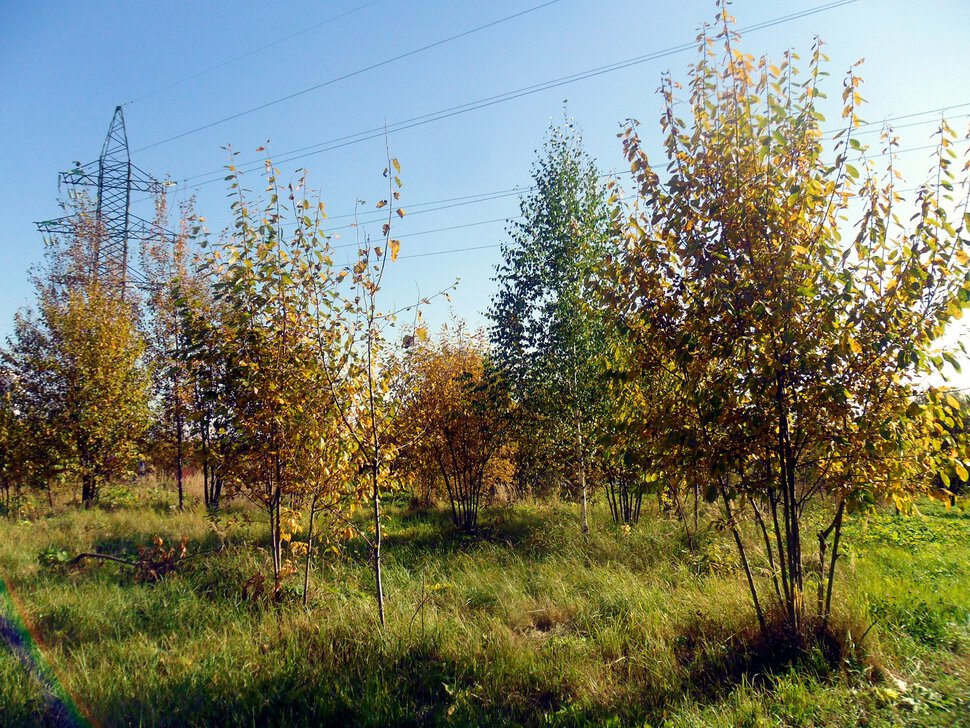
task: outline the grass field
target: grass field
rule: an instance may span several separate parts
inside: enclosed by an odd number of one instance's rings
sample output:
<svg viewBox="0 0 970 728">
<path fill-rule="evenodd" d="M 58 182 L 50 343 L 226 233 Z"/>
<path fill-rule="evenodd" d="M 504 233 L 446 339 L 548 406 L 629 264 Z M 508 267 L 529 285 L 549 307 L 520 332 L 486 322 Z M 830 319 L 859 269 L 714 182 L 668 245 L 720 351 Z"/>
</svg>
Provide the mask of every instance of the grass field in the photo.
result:
<svg viewBox="0 0 970 728">
<path fill-rule="evenodd" d="M 926 504 L 922 516 L 903 518 L 888 513 L 852 520 L 837 598 L 837 621 L 847 650 L 834 669 L 821 653 L 765 667 L 751 651 L 753 615 L 728 535 L 709 529 L 697 554 L 691 556 L 675 523 L 650 511 L 629 534 L 609 524 L 604 503 L 593 509 L 593 533 L 582 539 L 575 509 L 565 504 L 515 505 L 487 513 L 481 538 L 455 536 L 444 512 L 412 513 L 404 507 L 390 507 L 386 543 L 387 630 L 377 628 L 367 555 L 354 543 L 317 561 L 309 608 L 301 606 L 302 579 L 291 577 L 282 605 L 243 598 L 243 585 L 256 571 L 266 570 L 267 554 L 254 547 L 265 531 L 252 512 L 229 508 L 216 522 L 229 544 L 223 551 L 189 559 L 178 572 L 155 584 L 135 583 L 126 567 L 94 560 L 68 568 L 65 557 L 87 550 L 129 556 L 154 537 L 189 539 L 189 553 L 215 548 L 220 537 L 202 512 L 175 513 L 159 498 L 109 512 L 97 510 L 0 523 L 0 570 L 60 684 L 99 725 L 586 725 L 756 726 L 761 725 L 970 725 L 970 514 Z M 43 724 L 47 688 L 8 650 L 0 653 L 0 725 Z M 11 599 L 3 598 L 0 614 L 12 618 Z"/>
</svg>

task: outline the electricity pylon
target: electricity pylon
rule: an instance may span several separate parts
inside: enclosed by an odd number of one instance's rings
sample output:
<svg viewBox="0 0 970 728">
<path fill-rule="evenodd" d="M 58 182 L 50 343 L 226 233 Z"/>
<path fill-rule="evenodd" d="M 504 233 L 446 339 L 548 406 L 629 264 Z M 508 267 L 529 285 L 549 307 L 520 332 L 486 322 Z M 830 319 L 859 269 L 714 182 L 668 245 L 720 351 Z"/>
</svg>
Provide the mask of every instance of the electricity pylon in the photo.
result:
<svg viewBox="0 0 970 728">
<path fill-rule="evenodd" d="M 82 165 L 76 162 L 73 169 L 59 174 L 59 185 L 66 184 L 71 198 L 77 198 L 77 187 L 95 188 L 96 192 L 93 235 L 89 276 L 107 286 L 119 288 L 118 292 L 123 299 L 129 278 L 134 285 L 143 285 L 147 283 L 142 275 L 129 266 L 130 247 L 151 235 L 173 235 L 156 224 L 131 214 L 132 192 L 143 192 L 154 196 L 162 192 L 165 185 L 133 164 L 130 158 L 122 106 L 117 106 L 98 160 Z M 35 223 L 37 227 L 45 236 L 77 234 L 82 222 L 78 212 L 64 217 Z"/>
</svg>

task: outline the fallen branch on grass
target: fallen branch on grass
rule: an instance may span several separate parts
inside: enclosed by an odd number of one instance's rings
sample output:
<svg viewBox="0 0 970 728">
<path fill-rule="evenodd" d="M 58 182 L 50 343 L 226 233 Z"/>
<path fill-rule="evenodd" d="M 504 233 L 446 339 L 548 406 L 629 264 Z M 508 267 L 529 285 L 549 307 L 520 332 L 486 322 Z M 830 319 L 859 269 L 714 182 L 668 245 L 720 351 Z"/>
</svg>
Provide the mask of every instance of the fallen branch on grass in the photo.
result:
<svg viewBox="0 0 970 728">
<path fill-rule="evenodd" d="M 72 566 L 78 564 L 83 560 L 89 558 L 114 562 L 133 567 L 137 566 L 137 562 L 124 559 L 107 554 L 93 553 L 81 553 L 76 556 L 67 563 Z"/>
<path fill-rule="evenodd" d="M 86 559 L 108 561 L 133 568 L 136 582 L 154 583 L 175 570 L 184 562 L 190 558 L 201 555 L 221 552 L 224 548 L 224 543 L 217 548 L 187 554 L 187 538 L 183 537 L 177 546 L 167 547 L 163 539 L 156 536 L 151 547 L 139 546 L 137 559 L 133 560 L 107 554 L 92 552 L 84 552 L 71 559 L 67 564 L 74 566 Z"/>
</svg>

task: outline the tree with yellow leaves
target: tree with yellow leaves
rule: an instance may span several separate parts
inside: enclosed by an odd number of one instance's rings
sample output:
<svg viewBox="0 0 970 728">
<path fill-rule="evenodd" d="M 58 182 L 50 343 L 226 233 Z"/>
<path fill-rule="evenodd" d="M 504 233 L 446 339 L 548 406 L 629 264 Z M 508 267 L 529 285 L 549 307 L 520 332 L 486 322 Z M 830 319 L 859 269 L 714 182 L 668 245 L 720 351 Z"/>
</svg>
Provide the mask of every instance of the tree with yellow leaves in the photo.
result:
<svg viewBox="0 0 970 728">
<path fill-rule="evenodd" d="M 617 324 L 628 336 L 640 376 L 663 374 L 673 382 L 658 429 L 668 431 L 667 445 L 683 465 L 706 472 L 708 498 L 718 501 L 733 532 L 762 630 L 775 614 L 791 634 L 805 636 L 813 623 L 825 626 L 829 617 L 844 515 L 882 499 L 906 500 L 929 482 L 941 430 L 937 416 L 959 408 L 951 394 L 931 389 L 919 405 L 915 396 L 926 374 L 943 366 L 937 341 L 970 300 L 966 196 L 955 197 L 953 133 L 945 123 L 938 132 L 936 170 L 908 205 L 902 197 L 894 164 L 895 136 L 887 129 L 876 155 L 857 139 L 860 78 L 851 69 L 843 85 L 843 129 L 833 136 L 823 134 L 818 106 L 823 78 L 821 42 L 814 44 L 806 75 L 800 77 L 789 52 L 778 66 L 744 53 L 723 2 L 716 27 L 703 30 L 683 103 L 672 78 L 663 79 L 665 157 L 662 169 L 647 157 L 634 121 L 621 134 L 637 193 L 624 242 L 602 274 L 601 290 Z M 752 519 L 770 576 L 767 585 L 757 581 L 739 524 L 745 513 Z M 806 536 L 807 514 L 827 514 L 816 538 Z M 808 618 L 806 595 L 813 581 L 817 590 L 817 623 Z M 886 167 L 880 174 L 874 161 L 885 154 Z M 808 558 L 818 559 L 818 570 L 806 569 Z"/>
<path fill-rule="evenodd" d="M 33 430 L 47 433 L 40 444 L 44 452 L 33 453 L 46 464 L 42 469 L 50 475 L 57 471 L 81 483 L 81 501 L 86 508 L 94 504 L 101 486 L 133 471 L 148 423 L 149 376 L 143 364 L 144 342 L 133 321 L 131 306 L 103 290 L 96 280 L 60 291 L 58 296 L 52 288 L 40 288 L 37 315 L 19 314 L 3 357 L 17 385 L 19 410 L 23 417 L 38 424 Z"/>
<path fill-rule="evenodd" d="M 470 532 L 476 529 L 482 500 L 488 495 L 489 477 L 503 459 L 503 449 L 508 443 L 512 418 L 512 408 L 506 388 L 501 386 L 488 358 L 485 337 L 482 332 L 468 333 L 460 323 L 455 329 L 443 328 L 435 340 L 413 344 L 406 358 L 408 387 L 404 395 L 405 416 L 416 439 L 408 457 L 419 464 L 428 461 L 435 465 L 449 498 L 453 523 L 457 528 Z"/>
<path fill-rule="evenodd" d="M 297 568 L 283 551 L 300 528 L 301 509 L 308 500 L 315 514 L 319 498 L 332 495 L 346 486 L 345 453 L 339 438 L 343 437 L 324 362 L 333 339 L 320 337 L 334 319 L 334 276 L 327 237 L 322 231 L 323 207 L 308 200 L 304 180 L 282 185 L 270 161 L 266 162 L 266 176 L 270 196 L 262 202 L 247 199 L 235 168 L 230 164 L 230 186 L 236 197 L 232 204 L 235 221 L 225 240 L 210 244 L 206 264 L 213 293 L 209 321 L 199 321 L 189 306 L 184 313 L 193 323 L 185 328 L 191 338 L 183 349 L 187 360 L 209 362 L 201 369 L 219 374 L 207 384 L 218 403 L 219 430 L 232 436 L 219 461 L 219 474 L 235 492 L 242 493 L 265 510 L 269 523 L 275 595 L 279 596 L 284 576 Z"/>
</svg>

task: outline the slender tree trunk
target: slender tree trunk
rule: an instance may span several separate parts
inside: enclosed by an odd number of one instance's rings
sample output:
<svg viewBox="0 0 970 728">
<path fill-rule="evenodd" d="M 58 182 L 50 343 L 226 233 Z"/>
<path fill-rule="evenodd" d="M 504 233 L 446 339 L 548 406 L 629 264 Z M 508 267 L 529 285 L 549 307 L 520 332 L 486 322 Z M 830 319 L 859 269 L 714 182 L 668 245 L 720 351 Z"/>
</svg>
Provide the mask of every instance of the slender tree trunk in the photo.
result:
<svg viewBox="0 0 970 728">
<path fill-rule="evenodd" d="M 789 580 L 788 613 L 791 628 L 797 633 L 801 632 L 804 612 L 803 581 L 799 516 L 795 480 L 795 466 L 790 438 L 785 383 L 783 375 L 779 374 L 777 378 L 777 393 L 779 476 L 783 497 L 782 501 L 785 526 L 787 567 Z"/>
<path fill-rule="evenodd" d="M 379 462 L 375 456 L 371 465 L 372 483 L 373 515 L 375 530 L 373 545 L 373 555 L 376 597 L 380 622 L 382 628 L 386 626 L 384 599 L 382 584 L 381 557 L 381 531 L 379 485 Z"/>
<path fill-rule="evenodd" d="M 200 422 L 199 431 L 200 443 L 201 447 L 204 501 L 207 508 L 211 508 L 212 504 L 212 496 L 211 469 L 209 461 L 208 432 L 208 420 L 203 417 Z"/>
<path fill-rule="evenodd" d="M 778 570 L 776 566 L 770 539 L 765 522 L 759 509 L 753 498 L 749 498 L 749 502 L 755 515 L 756 521 L 762 534 L 773 582 L 776 597 L 780 604 L 784 604 L 778 577 Z"/>
<path fill-rule="evenodd" d="M 184 510 L 183 466 L 183 426 L 181 414 L 177 412 L 175 417 L 176 435 L 176 475 L 178 495 L 178 506 L 180 511 Z"/>
<path fill-rule="evenodd" d="M 827 579 L 827 589 L 822 619 L 822 625 L 823 631 L 827 626 L 830 614 L 836 564 L 836 562 L 840 555 L 839 550 L 841 531 L 843 520 L 845 504 L 844 498 L 839 504 L 834 523 L 835 527 L 835 531 L 830 564 Z"/>
<path fill-rule="evenodd" d="M 309 592 L 309 581 L 310 575 L 312 554 L 314 529 L 314 519 L 318 497 L 315 493 L 311 501 L 309 519 L 307 545 L 307 550 L 304 575 L 304 585 L 302 602 L 304 607 L 307 607 Z"/>
<path fill-rule="evenodd" d="M 605 489 L 608 505 L 610 509 L 611 516 L 615 524 L 619 524 L 617 509 L 615 502 L 614 487 L 614 482 L 609 478 L 606 479 Z"/>
<path fill-rule="evenodd" d="M 581 426 L 578 416 L 576 421 L 577 439 L 577 448 L 580 486 L 581 492 L 581 529 L 583 534 L 589 534 L 587 494 L 582 435 Z"/>
<path fill-rule="evenodd" d="M 272 539 L 274 578 L 274 596 L 278 599 L 281 585 L 282 557 L 281 498 L 281 494 L 278 486 L 274 486 L 274 490 L 272 510 L 273 511 L 272 518 L 273 525 L 272 534 Z"/>
<path fill-rule="evenodd" d="M 690 526 L 689 520 L 685 510 L 684 504 L 678 494 L 674 492 L 673 499 L 675 514 L 680 518 L 683 525 L 688 546 L 691 554 L 695 554 L 697 546 L 694 536 L 695 535 Z"/>
<path fill-rule="evenodd" d="M 773 488 L 769 490 L 769 503 L 771 508 L 774 534 L 777 547 L 778 561 L 778 567 L 780 572 L 784 598 L 783 603 L 787 612 L 789 603 L 791 604 L 792 596 L 791 587 L 789 579 L 788 563 L 784 541 L 782 537 L 780 521 L 778 511 L 778 497 L 776 492 Z"/>
<path fill-rule="evenodd" d="M 583 534 L 589 534 L 587 495 L 584 464 L 583 442 L 580 415 L 579 397 L 576 352 L 576 348 L 574 343 L 573 348 L 573 395 L 575 400 L 576 436 L 576 443 L 578 459 L 579 476 L 581 493 L 581 529 Z"/>
<path fill-rule="evenodd" d="M 720 487 L 721 493 L 729 523 L 736 543 L 745 573 L 761 631 L 763 636 L 767 638 L 767 624 L 764 613 L 759 600 L 756 586 L 753 580 L 753 576 L 747 559 L 742 540 L 738 527 L 731 509 L 729 500 L 723 487 Z"/>
<path fill-rule="evenodd" d="M 203 489 L 204 503 L 207 509 L 211 507 L 211 499 L 209 479 L 210 479 L 209 467 L 203 454 L 202 465 Z"/>
<path fill-rule="evenodd" d="M 693 493 L 693 527 L 695 534 L 698 529 L 700 490 L 699 482 L 695 480 L 694 481 L 692 489 Z"/>
<path fill-rule="evenodd" d="M 223 483 L 223 476 L 218 467 L 216 462 L 213 462 L 211 455 L 209 459 L 211 509 L 216 510 L 219 508 Z M 224 445 L 220 443 L 216 443 L 219 448 L 218 453 L 220 460 L 225 454 Z"/>
</svg>

